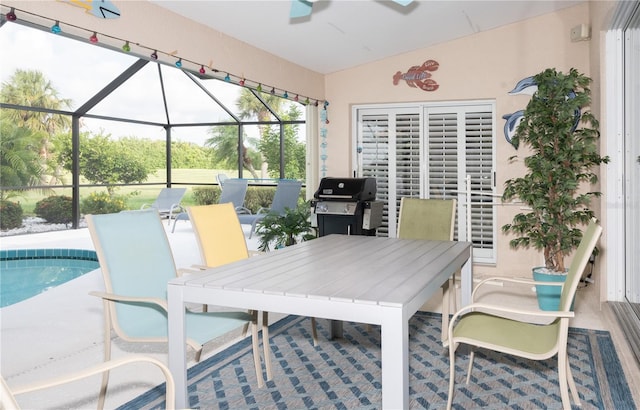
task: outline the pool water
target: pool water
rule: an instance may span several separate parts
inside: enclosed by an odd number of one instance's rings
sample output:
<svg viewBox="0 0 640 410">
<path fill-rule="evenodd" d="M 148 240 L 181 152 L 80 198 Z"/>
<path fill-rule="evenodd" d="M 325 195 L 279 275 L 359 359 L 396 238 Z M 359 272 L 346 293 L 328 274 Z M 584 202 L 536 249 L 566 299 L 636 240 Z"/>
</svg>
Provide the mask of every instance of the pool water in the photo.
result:
<svg viewBox="0 0 640 410">
<path fill-rule="evenodd" d="M 0 250 L 0 307 L 8 306 L 35 296 L 52 288 L 76 278 L 99 267 L 95 251 L 71 249 L 30 249 L 26 250 Z"/>
</svg>

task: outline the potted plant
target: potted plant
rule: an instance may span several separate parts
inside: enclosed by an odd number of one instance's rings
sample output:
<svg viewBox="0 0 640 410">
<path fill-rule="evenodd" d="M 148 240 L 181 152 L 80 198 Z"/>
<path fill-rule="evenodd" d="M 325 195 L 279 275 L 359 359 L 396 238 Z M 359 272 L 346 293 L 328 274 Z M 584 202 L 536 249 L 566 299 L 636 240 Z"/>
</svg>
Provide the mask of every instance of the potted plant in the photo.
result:
<svg viewBox="0 0 640 410">
<path fill-rule="evenodd" d="M 528 104 L 514 137 L 515 146 L 527 146 L 531 154 L 523 159 L 528 172 L 524 176 L 506 180 L 503 201 L 519 198 L 530 210 L 515 215 L 512 222 L 503 226 L 501 231 L 517 235 L 509 242 L 513 249 L 532 247 L 543 252 L 545 266 L 533 270 L 550 276 L 543 281 L 563 281 L 566 275 L 565 257 L 577 248 L 583 233 L 577 226 L 587 224 L 594 212 L 589 208 L 592 198 L 600 196 L 601 192 L 583 191 L 583 184 L 594 184 L 598 180 L 593 168 L 608 161 L 608 157 L 601 157 L 598 152 L 599 124 L 591 112 L 582 110 L 591 103 L 589 84 L 592 80 L 573 68 L 566 74 L 549 68 L 533 77 L 538 87 Z M 548 286 L 537 290 L 540 307 L 547 310 L 557 310 L 559 296 L 541 300 L 549 289 L 556 289 L 559 295 L 559 287 Z M 539 280 L 541 273 L 534 273 L 534 279 Z M 510 157 L 510 161 L 516 159 L 518 155 Z"/>
<path fill-rule="evenodd" d="M 310 207 L 307 202 L 296 209 L 286 208 L 284 214 L 273 213 L 269 213 L 257 223 L 257 231 L 260 235 L 259 248 L 260 251 L 269 251 L 272 244 L 276 249 L 296 244 L 296 243 L 316 238 L 316 236 L 310 222 Z"/>
</svg>

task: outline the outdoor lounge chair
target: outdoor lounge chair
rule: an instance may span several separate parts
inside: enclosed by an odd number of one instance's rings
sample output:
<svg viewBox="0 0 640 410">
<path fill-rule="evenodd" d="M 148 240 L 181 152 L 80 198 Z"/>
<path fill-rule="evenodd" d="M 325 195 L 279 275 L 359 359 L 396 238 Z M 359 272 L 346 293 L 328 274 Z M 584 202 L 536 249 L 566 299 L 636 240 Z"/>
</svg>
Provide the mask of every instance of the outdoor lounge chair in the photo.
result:
<svg viewBox="0 0 640 410">
<path fill-rule="evenodd" d="M 401 239 L 417 239 L 450 241 L 454 239 L 456 207 L 456 199 L 429 199 L 402 197 L 400 206 L 397 235 Z M 443 285 L 443 306 L 449 306 L 451 299 L 454 303 L 454 312 L 456 308 L 455 297 L 454 277 L 453 277 Z M 447 335 L 448 315 L 443 315 L 442 340 L 446 340 Z M 453 290 L 453 298 L 450 297 Z"/>
<path fill-rule="evenodd" d="M 157 211 L 139 210 L 108 214 L 87 216 L 88 227 L 94 244 L 104 279 L 106 292 L 90 292 L 95 296 L 101 297 L 104 305 L 105 327 L 104 337 L 105 349 L 104 359 L 109 361 L 111 353 L 111 327 L 123 340 L 135 342 L 166 342 L 168 329 L 167 316 L 167 282 L 177 276 L 171 248 Z M 233 311 L 217 312 L 197 312 L 186 310 L 187 343 L 195 350 L 195 360 L 199 362 L 203 344 L 235 329 L 251 324 L 254 360 L 259 388 L 264 386 L 260 363 L 258 343 L 257 314 Z M 103 378 L 103 390 L 107 391 L 108 371 Z"/>
<path fill-rule="evenodd" d="M 571 409 L 568 387 L 571 391 L 574 403 L 580 407 L 580 400 L 572 374 L 567 353 L 567 345 L 569 321 L 574 315 L 571 306 L 581 277 L 603 229 L 593 219 L 585 232 L 571 263 L 565 282 L 538 282 L 527 279 L 495 277 L 485 279 L 476 286 L 472 294 L 472 303 L 456 313 L 451 320 L 448 331 L 448 339 L 450 363 L 450 377 L 447 409 L 451 408 L 454 394 L 455 374 L 455 352 L 459 344 L 467 344 L 473 347 L 487 349 L 532 360 L 545 360 L 557 354 L 560 390 L 563 408 Z M 479 288 L 484 284 L 495 280 L 523 284 L 528 287 L 537 284 L 562 287 L 559 311 L 528 310 L 484 303 L 474 303 L 473 300 Z M 473 366 L 474 353 L 471 349 L 467 378 L 468 384 Z"/>
<path fill-rule="evenodd" d="M 132 355 L 127 357 L 104 362 L 76 372 L 67 374 L 51 379 L 41 381 L 31 384 L 10 389 L 6 383 L 4 378 L 0 377 L 0 409 L 15 410 L 20 409 L 15 397 L 17 395 L 45 389 L 69 383 L 102 373 L 108 372 L 109 370 L 133 363 L 140 363 L 145 362 L 153 364 L 161 370 L 166 380 L 166 393 L 165 402 L 170 409 L 171 403 L 175 403 L 175 387 L 172 375 L 166 365 L 154 358 L 137 355 Z M 100 403 L 98 408 L 102 409 L 104 402 L 104 395 L 99 398 Z M 105 394 L 102 390 L 100 394 Z"/>
<path fill-rule="evenodd" d="M 216 267 L 248 258 L 260 252 L 250 252 L 247 247 L 245 237 L 232 203 L 222 203 L 213 205 L 193 206 L 187 208 L 195 233 L 203 264 L 200 268 Z M 263 312 L 262 332 L 265 365 L 267 372 L 267 379 L 270 380 L 272 376 L 269 348 L 268 312 Z"/>
<path fill-rule="evenodd" d="M 237 213 L 241 213 L 250 214 L 251 212 L 243 206 L 248 186 L 248 180 L 244 179 L 231 179 L 227 178 L 221 186 L 221 194 L 218 202 L 219 204 L 226 203 L 232 203 Z M 173 225 L 172 232 L 175 232 L 175 227 L 178 220 L 190 220 L 188 212 L 182 212 L 176 216 Z"/>
<path fill-rule="evenodd" d="M 290 180 L 279 180 L 276 189 L 272 203 L 271 208 L 261 208 L 254 214 L 243 214 L 237 215 L 241 224 L 251 225 L 249 237 L 250 239 L 255 231 L 257 223 L 266 216 L 266 214 L 271 212 L 283 215 L 286 209 L 296 209 L 301 189 L 302 184 L 300 181 Z"/>
<path fill-rule="evenodd" d="M 182 210 L 181 201 L 186 192 L 186 188 L 163 188 L 156 199 L 152 204 L 143 204 L 140 209 L 152 208 L 157 210 L 161 217 L 168 217 L 168 222 L 169 224 L 174 215 L 176 215 Z"/>
</svg>

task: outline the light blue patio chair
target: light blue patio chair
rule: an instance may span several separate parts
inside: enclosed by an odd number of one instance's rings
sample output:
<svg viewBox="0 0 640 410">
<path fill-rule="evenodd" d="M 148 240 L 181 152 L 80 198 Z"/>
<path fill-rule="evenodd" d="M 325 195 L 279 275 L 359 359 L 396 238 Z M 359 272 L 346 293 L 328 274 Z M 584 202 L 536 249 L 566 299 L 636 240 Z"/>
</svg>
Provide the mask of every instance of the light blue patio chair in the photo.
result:
<svg viewBox="0 0 640 410">
<path fill-rule="evenodd" d="M 173 216 L 184 210 L 181 205 L 181 201 L 186 192 L 186 188 L 163 188 L 156 199 L 152 204 L 143 204 L 140 209 L 152 208 L 157 210 L 161 217 L 168 217 L 168 225 L 173 217 Z"/>
<path fill-rule="evenodd" d="M 250 214 L 251 212 L 243 206 L 248 186 L 248 180 L 244 179 L 227 179 L 224 182 L 218 204 L 227 203 L 232 203 L 237 213 Z M 176 216 L 172 230 L 173 233 L 175 231 L 175 227 L 178 220 L 190 220 L 188 212 L 182 212 Z"/>
<path fill-rule="evenodd" d="M 250 238 L 255 231 L 258 221 L 264 218 L 269 213 L 285 214 L 284 213 L 286 209 L 296 209 L 301 190 L 302 184 L 300 181 L 290 180 L 279 180 L 276 189 L 272 203 L 271 208 L 261 208 L 254 214 L 247 215 L 239 213 L 238 218 L 241 224 L 251 225 Z"/>
<path fill-rule="evenodd" d="M 96 251 L 105 283 L 106 292 L 93 292 L 89 294 L 102 298 L 104 306 L 105 320 L 104 342 L 105 346 L 104 361 L 109 360 L 111 355 L 111 329 L 124 340 L 134 342 L 166 342 L 168 337 L 167 306 L 167 282 L 178 275 L 167 236 L 157 212 L 149 210 L 119 212 L 117 214 L 87 215 L 87 223 Z M 197 312 L 186 310 L 186 320 L 187 344 L 195 350 L 195 360 L 199 362 L 203 344 L 235 329 L 251 325 L 254 358 L 258 386 L 262 387 L 263 383 L 258 344 L 257 314 L 237 311 L 213 312 Z M 109 373 L 104 373 L 102 389 L 106 392 Z"/>
</svg>

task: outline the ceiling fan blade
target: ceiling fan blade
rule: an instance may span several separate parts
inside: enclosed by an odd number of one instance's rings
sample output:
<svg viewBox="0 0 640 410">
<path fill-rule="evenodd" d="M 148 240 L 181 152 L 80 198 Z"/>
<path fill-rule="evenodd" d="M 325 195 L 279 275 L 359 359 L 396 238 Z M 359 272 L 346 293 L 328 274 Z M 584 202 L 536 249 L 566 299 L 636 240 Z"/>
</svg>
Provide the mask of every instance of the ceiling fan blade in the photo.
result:
<svg viewBox="0 0 640 410">
<path fill-rule="evenodd" d="M 414 0 L 392 0 L 396 3 L 402 6 L 406 6 L 410 4 Z"/>
<path fill-rule="evenodd" d="M 312 2 L 305 0 L 291 0 L 290 18 L 296 18 L 308 16 L 311 14 L 312 8 Z"/>
</svg>

